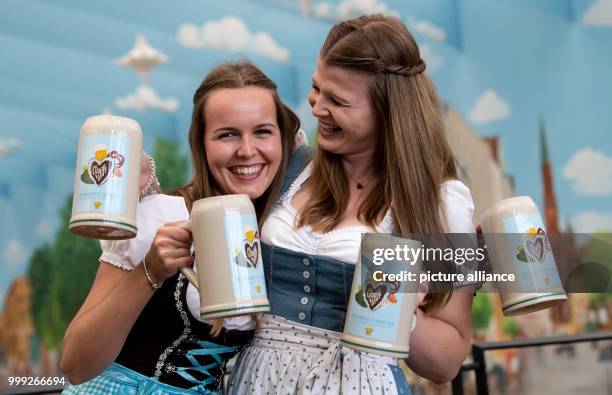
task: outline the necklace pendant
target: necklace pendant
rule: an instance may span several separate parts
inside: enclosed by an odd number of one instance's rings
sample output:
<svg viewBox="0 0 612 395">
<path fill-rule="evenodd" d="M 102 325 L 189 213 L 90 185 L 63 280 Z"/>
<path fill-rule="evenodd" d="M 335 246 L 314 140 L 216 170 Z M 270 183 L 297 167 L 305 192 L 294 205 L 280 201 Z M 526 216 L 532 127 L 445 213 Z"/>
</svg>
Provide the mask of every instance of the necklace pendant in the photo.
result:
<svg viewBox="0 0 612 395">
<path fill-rule="evenodd" d="M 363 185 L 361 183 L 357 183 L 356 187 L 360 190 L 363 189 Z"/>
</svg>

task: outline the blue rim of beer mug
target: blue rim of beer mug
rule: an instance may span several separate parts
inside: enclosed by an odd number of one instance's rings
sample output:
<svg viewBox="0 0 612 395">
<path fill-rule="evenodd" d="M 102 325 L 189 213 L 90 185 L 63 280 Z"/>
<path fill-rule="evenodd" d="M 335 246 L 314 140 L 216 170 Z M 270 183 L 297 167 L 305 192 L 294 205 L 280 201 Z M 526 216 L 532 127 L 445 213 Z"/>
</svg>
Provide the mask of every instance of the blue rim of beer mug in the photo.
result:
<svg viewBox="0 0 612 395">
<path fill-rule="evenodd" d="M 345 339 L 341 339 L 341 343 L 345 344 L 349 346 L 356 346 L 373 350 L 391 353 L 400 354 L 404 354 L 408 355 L 408 351 L 402 351 L 390 348 L 386 348 L 369 346 L 359 343 L 350 341 Z"/>
<path fill-rule="evenodd" d="M 242 307 L 234 308 L 229 308 L 214 310 L 203 312 L 200 313 L 201 318 L 207 315 L 214 314 L 216 314 L 226 312 L 238 311 L 250 309 L 261 308 L 270 307 L 270 306 L 269 302 L 268 304 L 261 304 Z"/>
<path fill-rule="evenodd" d="M 70 222 L 69 225 L 70 226 L 80 223 L 87 222 L 98 222 L 111 224 L 115 224 L 125 226 L 135 231 L 137 231 L 137 227 L 128 223 L 123 222 L 104 219 L 81 219 L 79 220 L 75 220 Z"/>
</svg>

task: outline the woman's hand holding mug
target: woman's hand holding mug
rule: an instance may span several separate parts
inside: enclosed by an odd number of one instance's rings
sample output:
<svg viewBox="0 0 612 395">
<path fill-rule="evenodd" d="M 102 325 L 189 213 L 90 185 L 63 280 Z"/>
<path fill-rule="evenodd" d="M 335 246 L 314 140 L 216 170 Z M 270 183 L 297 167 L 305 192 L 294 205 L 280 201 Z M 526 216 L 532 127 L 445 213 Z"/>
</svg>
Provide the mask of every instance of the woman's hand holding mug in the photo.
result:
<svg viewBox="0 0 612 395">
<path fill-rule="evenodd" d="M 192 267 L 194 258 L 190 254 L 190 250 L 192 239 L 191 233 L 181 225 L 185 223 L 185 221 L 167 223 L 157 231 L 150 250 L 145 257 L 145 263 L 147 271 L 152 281 L 159 284 L 168 278 L 173 276 L 179 270 Z"/>
</svg>

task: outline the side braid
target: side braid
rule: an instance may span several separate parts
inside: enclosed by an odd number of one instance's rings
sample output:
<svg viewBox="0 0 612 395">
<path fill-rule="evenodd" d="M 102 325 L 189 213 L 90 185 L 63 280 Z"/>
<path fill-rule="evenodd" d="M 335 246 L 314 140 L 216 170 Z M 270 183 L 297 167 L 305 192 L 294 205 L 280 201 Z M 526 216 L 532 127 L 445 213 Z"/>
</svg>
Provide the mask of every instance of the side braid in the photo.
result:
<svg viewBox="0 0 612 395">
<path fill-rule="evenodd" d="M 426 65 L 424 61 L 420 60 L 419 64 L 412 66 L 407 66 L 395 65 L 387 66 L 382 72 L 386 74 L 394 74 L 408 77 L 416 75 L 421 73 L 426 70 Z"/>
</svg>

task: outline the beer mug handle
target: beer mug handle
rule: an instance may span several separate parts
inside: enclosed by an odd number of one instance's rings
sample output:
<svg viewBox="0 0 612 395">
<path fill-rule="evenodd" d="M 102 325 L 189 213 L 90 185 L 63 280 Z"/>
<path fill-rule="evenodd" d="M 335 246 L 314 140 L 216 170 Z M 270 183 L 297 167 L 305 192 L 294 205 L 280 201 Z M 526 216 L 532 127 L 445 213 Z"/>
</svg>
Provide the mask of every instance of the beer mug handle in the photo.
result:
<svg viewBox="0 0 612 395">
<path fill-rule="evenodd" d="M 198 276 L 197 275 L 192 269 L 187 267 L 184 267 L 180 269 L 182 273 L 195 288 L 199 290 Z M 178 226 L 191 232 L 192 232 L 192 225 L 191 221 L 187 221 L 185 222 L 178 225 Z"/>
</svg>

